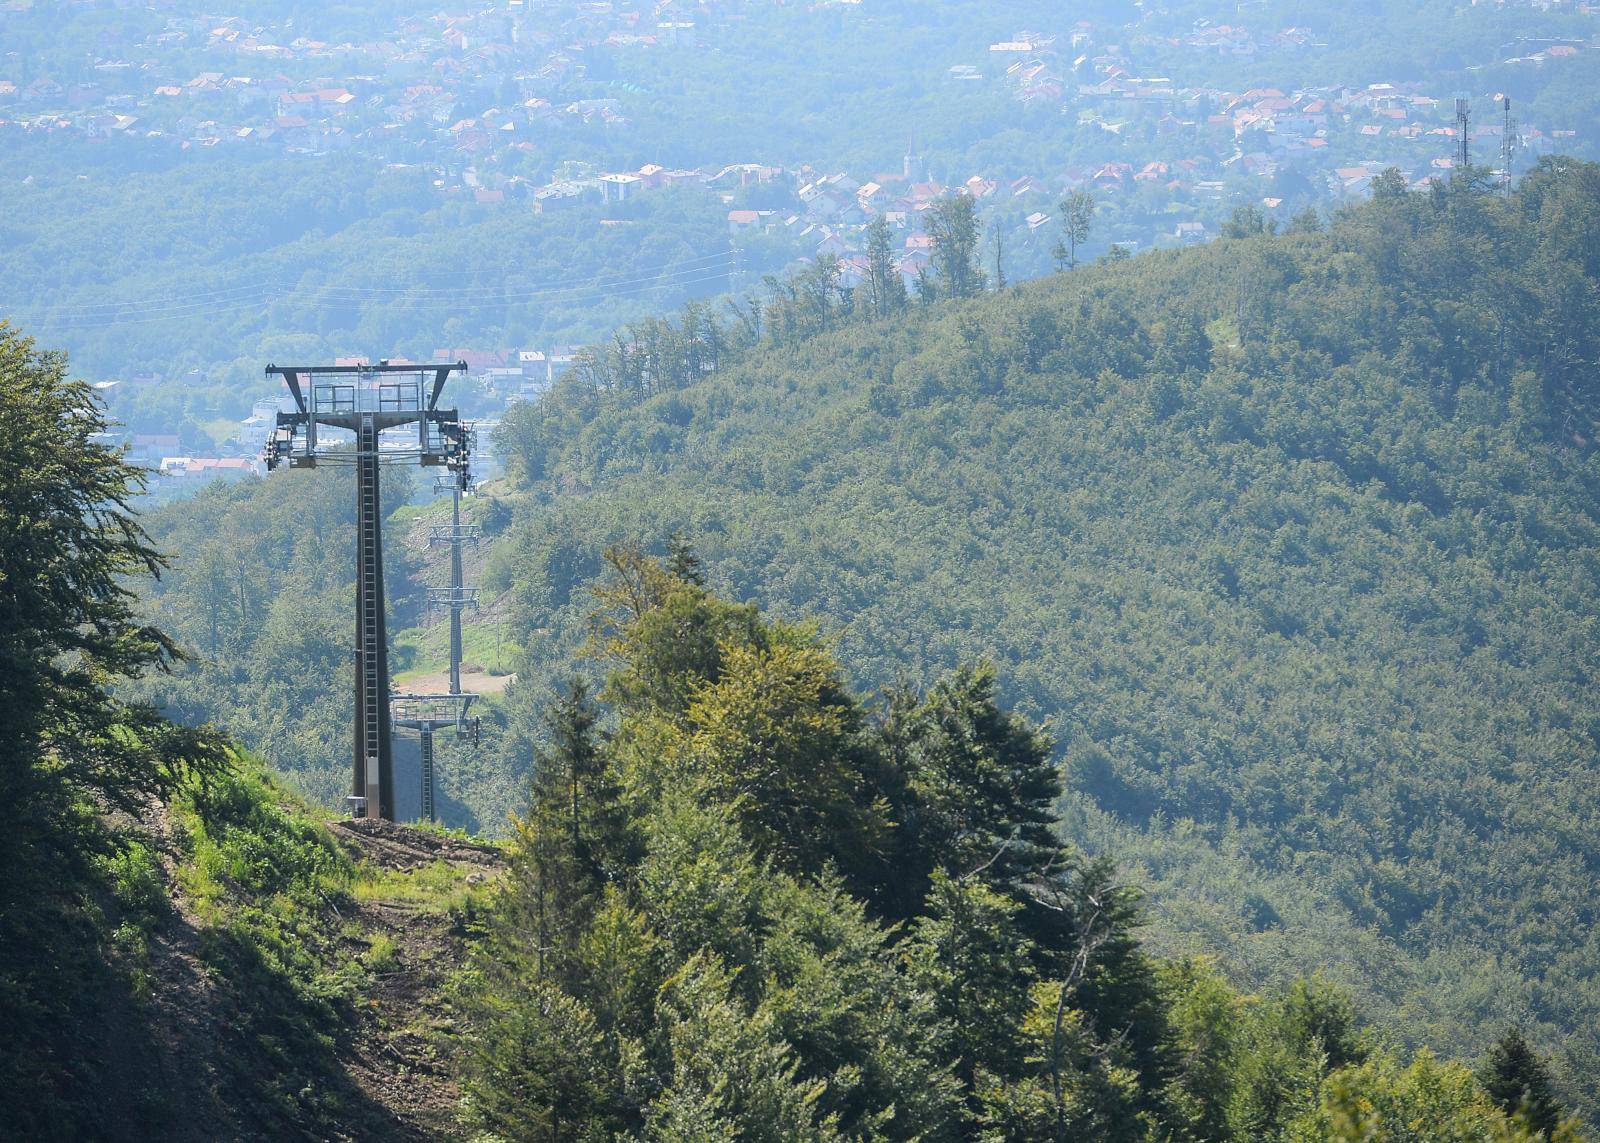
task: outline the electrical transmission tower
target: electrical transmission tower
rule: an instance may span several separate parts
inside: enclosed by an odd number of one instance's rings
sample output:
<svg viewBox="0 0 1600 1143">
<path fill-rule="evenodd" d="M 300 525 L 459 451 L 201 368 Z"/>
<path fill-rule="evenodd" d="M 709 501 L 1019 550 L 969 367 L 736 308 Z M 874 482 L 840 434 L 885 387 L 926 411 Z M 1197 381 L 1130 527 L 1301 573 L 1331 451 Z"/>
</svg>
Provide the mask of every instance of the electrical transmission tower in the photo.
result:
<svg viewBox="0 0 1600 1143">
<path fill-rule="evenodd" d="M 377 365 L 296 367 L 267 366 L 267 375 L 283 377 L 297 406 L 294 412 L 280 413 L 264 454 L 268 469 L 314 467 L 323 464 L 351 465 L 356 469 L 357 519 L 357 574 L 353 788 L 349 803 L 354 816 L 394 820 L 394 788 L 382 560 L 381 465 L 402 463 L 447 468 L 459 488 L 468 483 L 469 435 L 455 409 L 439 409 L 438 401 L 452 372 L 466 372 L 466 363 L 418 365 L 381 363 Z M 354 434 L 354 448 L 345 436 L 324 440 L 319 431 L 326 428 Z M 414 425 L 414 435 L 396 431 Z"/>
</svg>

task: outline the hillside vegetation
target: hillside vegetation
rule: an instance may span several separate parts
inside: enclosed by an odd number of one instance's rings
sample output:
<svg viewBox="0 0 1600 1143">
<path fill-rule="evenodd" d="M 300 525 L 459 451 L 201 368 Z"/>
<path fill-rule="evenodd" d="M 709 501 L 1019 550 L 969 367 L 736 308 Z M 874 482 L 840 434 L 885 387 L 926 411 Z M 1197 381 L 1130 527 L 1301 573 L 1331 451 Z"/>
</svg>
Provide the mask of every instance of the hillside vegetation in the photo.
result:
<svg viewBox="0 0 1600 1143">
<path fill-rule="evenodd" d="M 629 549 L 609 549 L 595 649 L 611 666 L 598 706 L 580 680 L 545 705 L 531 796 L 463 990 L 467 1021 L 462 1053 L 467 1121 L 501 1139 L 1070 1141 L 1075 1140 L 1494 1140 L 1574 1138 L 1536 1055 L 1513 1034 L 1476 1078 L 1464 1066 L 1385 1050 L 1357 1027 L 1346 998 L 1318 979 L 1263 997 L 1234 992 L 1205 960 L 1158 960 L 1138 941 L 1138 899 L 1104 858 L 1087 858 L 1052 830 L 1062 782 L 1044 735 L 995 703 L 992 669 L 962 667 L 923 692 L 898 688 L 880 710 L 862 706 L 814 629 L 773 620 L 707 592 L 696 557 L 680 544 L 666 566 Z"/>
<path fill-rule="evenodd" d="M 878 710 L 861 703 L 813 627 L 769 618 L 707 591 L 698 557 L 679 541 L 665 566 L 630 549 L 611 549 L 593 627 L 611 730 L 580 680 L 544 707 L 528 804 L 505 863 L 495 847 L 382 822 L 327 822 L 209 728 L 184 726 L 106 686 L 174 666 L 182 650 L 132 612 L 129 584 L 159 572 L 162 560 L 125 506 L 139 475 L 96 441 L 104 416 L 85 385 L 66 381 L 64 363 L 0 326 L 0 410 L 19 431 L 0 445 L 0 684 L 14 733 L 0 755 L 8 818 L 0 913 L 0 1136 L 34 1139 L 446 1138 L 472 1129 L 489 1139 L 1141 1139 L 1344 1141 L 1413 1138 L 1511 1143 L 1578 1140 L 1540 1056 L 1515 1030 L 1501 1037 L 1478 1070 L 1391 1048 L 1358 1027 L 1345 998 L 1319 979 L 1257 998 L 1231 989 L 1203 959 L 1158 959 L 1139 943 L 1137 898 L 1103 857 L 1084 856 L 1056 828 L 1063 779 L 1041 731 L 996 703 L 993 668 L 966 665 L 924 691 L 900 686 Z"/>
<path fill-rule="evenodd" d="M 1064 828 L 1087 851 L 1114 855 L 1152 894 L 1155 940 L 1168 949 L 1213 949 L 1247 979 L 1282 980 L 1316 967 L 1353 988 L 1362 1011 L 1414 1039 L 1473 1051 L 1506 1022 L 1554 1049 L 1568 1093 L 1592 1093 L 1600 1076 L 1600 949 L 1593 887 L 1600 851 L 1595 779 L 1600 717 L 1592 674 L 1597 644 L 1597 463 L 1593 440 L 1600 354 L 1600 170 L 1559 160 L 1543 164 L 1508 201 L 1481 194 L 1467 177 L 1423 195 L 1381 179 L 1373 202 L 1289 234 L 1248 233 L 1202 248 L 1109 263 L 966 302 L 906 306 L 889 321 L 861 321 L 862 301 L 820 290 L 779 292 L 764 322 L 721 331 L 721 366 L 680 368 L 699 342 L 657 328 L 507 420 L 501 442 L 523 490 L 511 540 L 492 558 L 488 584 L 517 590 L 531 680 L 556 675 L 583 640 L 603 546 L 623 538 L 658 547 L 673 530 L 692 538 L 717 584 L 786 618 L 816 617 L 858 683 L 928 682 L 961 663 L 992 658 L 1004 701 L 1049 724 L 1065 772 Z M 526 766 L 512 733 L 502 765 Z"/>
<path fill-rule="evenodd" d="M 163 561 L 128 508 L 139 474 L 96 439 L 105 419 L 88 386 L 67 380 L 65 364 L 0 323 L 0 415 L 12 429 L 0 443 L 0 703 L 6 731 L 0 744 L 0 798 L 7 816 L 0 847 L 0 1138 L 13 1139 L 435 1138 L 454 1121 L 455 1093 L 432 1035 L 444 1012 L 441 979 L 458 964 L 468 922 L 498 860 L 490 849 L 432 836 L 397 843 L 343 826 L 333 829 L 209 727 L 173 722 L 151 706 L 106 688 L 173 669 L 181 653 L 172 640 L 134 615 L 131 585 L 159 571 Z"/>
</svg>

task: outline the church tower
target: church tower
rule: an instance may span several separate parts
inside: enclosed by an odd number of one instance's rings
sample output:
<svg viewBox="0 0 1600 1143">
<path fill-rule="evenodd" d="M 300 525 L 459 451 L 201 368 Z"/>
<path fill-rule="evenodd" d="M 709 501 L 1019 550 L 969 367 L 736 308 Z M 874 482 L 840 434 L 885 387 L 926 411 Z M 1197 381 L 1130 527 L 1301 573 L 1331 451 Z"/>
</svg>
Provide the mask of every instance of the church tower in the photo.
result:
<svg viewBox="0 0 1600 1143">
<path fill-rule="evenodd" d="M 908 148 L 903 160 L 903 176 L 908 183 L 917 183 L 926 181 L 926 168 L 923 159 L 917 152 L 914 134 L 908 140 Z"/>
</svg>

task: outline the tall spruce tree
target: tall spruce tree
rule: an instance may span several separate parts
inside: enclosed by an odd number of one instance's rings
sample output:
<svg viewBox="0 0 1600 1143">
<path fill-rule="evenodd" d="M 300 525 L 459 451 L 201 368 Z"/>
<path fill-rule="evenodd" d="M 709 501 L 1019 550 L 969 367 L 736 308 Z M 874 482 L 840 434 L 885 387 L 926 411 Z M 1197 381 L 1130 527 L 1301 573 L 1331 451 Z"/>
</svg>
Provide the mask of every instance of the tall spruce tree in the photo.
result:
<svg viewBox="0 0 1600 1143">
<path fill-rule="evenodd" d="M 987 884 L 1015 893 L 1024 883 L 1064 869 L 1066 852 L 1051 828 L 1055 820 L 1054 804 L 1062 789 L 1061 778 L 1051 758 L 1049 739 L 997 705 L 994 666 L 984 664 L 960 669 L 939 683 L 914 707 L 899 699 L 886 728 L 892 751 L 900 755 L 912 796 L 905 823 L 928 871 L 938 868 L 951 876 L 976 875 Z"/>
<path fill-rule="evenodd" d="M 1520 1029 L 1507 1030 L 1494 1045 L 1480 1071 L 1479 1078 L 1488 1094 L 1501 1109 L 1513 1117 L 1519 1117 L 1528 1128 L 1549 1138 L 1554 1136 L 1565 1117 L 1565 1110 L 1554 1094 L 1552 1076 L 1545 1060 L 1527 1041 Z"/>
<path fill-rule="evenodd" d="M 624 859 L 623 820 L 617 788 L 611 780 L 596 734 L 598 714 L 582 679 L 576 678 L 548 705 L 543 719 L 547 741 L 534 752 L 529 809 L 517 822 L 502 903 L 502 916 L 511 919 L 493 936 L 509 961 L 540 979 L 568 979 L 575 946 L 598 905 L 602 890 Z"/>
<path fill-rule="evenodd" d="M 705 582 L 703 565 L 691 542 L 679 532 L 675 531 L 668 537 L 666 571 L 686 583 L 699 587 L 704 586 Z"/>
</svg>

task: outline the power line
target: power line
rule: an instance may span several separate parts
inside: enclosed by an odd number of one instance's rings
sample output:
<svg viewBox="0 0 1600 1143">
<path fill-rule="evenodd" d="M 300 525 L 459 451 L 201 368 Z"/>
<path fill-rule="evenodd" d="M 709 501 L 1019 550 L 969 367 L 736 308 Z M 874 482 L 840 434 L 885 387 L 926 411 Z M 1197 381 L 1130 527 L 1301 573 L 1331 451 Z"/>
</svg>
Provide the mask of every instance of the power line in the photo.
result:
<svg viewBox="0 0 1600 1143">
<path fill-rule="evenodd" d="M 537 301 L 545 302 L 580 299 L 611 294 L 625 294 L 671 284 L 682 279 L 709 280 L 727 276 L 730 262 L 699 267 L 691 270 L 615 283 L 597 283 L 581 288 L 575 287 L 564 290 L 542 290 L 519 293 L 506 292 L 494 297 L 443 297 L 402 295 L 392 298 L 338 297 L 320 298 L 313 304 L 340 307 L 367 301 L 400 303 L 411 302 L 407 309 L 472 308 L 487 308 Z"/>
<path fill-rule="evenodd" d="M 231 300 L 230 295 L 258 292 L 269 288 L 265 283 L 257 282 L 249 284 L 199 291 L 162 298 L 142 297 L 138 299 L 91 303 L 87 302 L 48 306 L 51 310 L 92 311 L 144 308 L 169 304 L 186 304 L 197 302 Z M 19 307 L 0 304 L 0 308 L 14 309 Z"/>
</svg>

